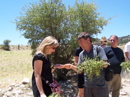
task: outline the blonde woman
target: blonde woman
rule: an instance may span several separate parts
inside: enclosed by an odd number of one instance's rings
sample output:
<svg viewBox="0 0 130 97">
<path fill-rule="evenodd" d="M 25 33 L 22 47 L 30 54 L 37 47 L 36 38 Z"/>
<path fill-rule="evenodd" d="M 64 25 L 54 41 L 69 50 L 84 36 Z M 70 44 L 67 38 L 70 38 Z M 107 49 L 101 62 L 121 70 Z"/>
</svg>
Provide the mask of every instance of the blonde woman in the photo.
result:
<svg viewBox="0 0 130 97">
<path fill-rule="evenodd" d="M 55 52 L 56 47 L 59 45 L 59 44 L 55 37 L 51 36 L 49 36 L 43 39 L 43 40 L 37 49 L 37 50 L 33 58 L 32 63 L 33 70 L 32 79 L 32 88 L 34 97 L 47 97 L 51 94 L 52 94 L 51 88 L 50 88 L 48 84 L 46 84 L 45 80 L 49 81 L 49 83 L 52 83 L 52 74 L 51 70 L 52 72 L 51 64 L 47 56 L 48 55 L 53 54 L 51 53 Z"/>
</svg>

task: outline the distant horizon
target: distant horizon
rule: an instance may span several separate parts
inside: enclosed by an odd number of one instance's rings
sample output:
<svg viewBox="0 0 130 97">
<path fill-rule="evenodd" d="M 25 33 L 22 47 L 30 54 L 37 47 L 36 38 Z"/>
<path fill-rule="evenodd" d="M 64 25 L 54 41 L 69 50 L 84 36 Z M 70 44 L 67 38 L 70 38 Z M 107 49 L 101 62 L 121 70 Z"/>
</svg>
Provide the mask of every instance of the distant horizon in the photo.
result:
<svg viewBox="0 0 130 97">
<path fill-rule="evenodd" d="M 30 45 L 30 44 L 11 44 L 11 45 L 15 45 L 16 46 L 16 45 L 23 45 L 23 46 Z M 130 36 L 130 35 L 122 36 L 117 38 L 122 38 L 122 37 Z M 100 38 L 96 38 L 96 39 L 100 39 Z M 0 44 L 0 45 L 3 45 L 3 44 Z M 108 37 L 107 39 L 109 39 Z M 114 34 L 113 34 L 114 35 Z M 10 42 L 11 43 L 11 42 Z M 9 45 L 10 45 L 10 44 Z"/>
</svg>

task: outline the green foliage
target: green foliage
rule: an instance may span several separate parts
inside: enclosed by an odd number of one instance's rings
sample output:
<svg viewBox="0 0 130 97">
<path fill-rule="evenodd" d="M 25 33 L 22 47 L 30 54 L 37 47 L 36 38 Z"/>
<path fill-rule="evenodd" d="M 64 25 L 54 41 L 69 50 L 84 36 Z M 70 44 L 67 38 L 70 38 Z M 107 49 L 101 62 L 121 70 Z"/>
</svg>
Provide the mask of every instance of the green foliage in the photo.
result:
<svg viewBox="0 0 130 97">
<path fill-rule="evenodd" d="M 100 76 L 100 70 L 103 69 L 103 65 L 106 65 L 104 64 L 108 65 L 108 63 L 104 63 L 104 61 L 103 60 L 99 60 L 98 57 L 93 58 L 95 59 L 85 58 L 85 61 L 83 62 L 79 65 L 77 67 L 78 72 L 82 72 L 86 73 L 89 79 L 92 80 L 93 76 Z"/>
<path fill-rule="evenodd" d="M 108 46 L 110 46 L 109 40 L 106 44 Z"/>
<path fill-rule="evenodd" d="M 60 94 L 51 93 L 53 94 L 49 95 L 49 97 L 60 97 Z"/>
<path fill-rule="evenodd" d="M 79 34 L 81 32 L 86 32 L 92 35 L 100 33 L 103 28 L 103 26 L 107 24 L 109 20 L 105 20 L 103 17 L 99 17 L 100 13 L 97 13 L 96 10 L 95 4 L 91 3 L 87 3 L 83 2 L 81 3 L 75 2 L 75 5 L 70 8 L 70 7 L 67 8 L 62 2 L 62 0 L 40 0 L 40 2 L 36 4 L 30 4 L 30 6 L 28 6 L 24 7 L 23 13 L 21 15 L 23 16 L 18 17 L 16 20 L 17 29 L 23 32 L 22 35 L 29 40 L 28 42 L 30 43 L 32 50 L 33 48 L 33 54 L 32 52 L 33 55 L 35 51 L 40 42 L 44 39 L 44 37 L 51 35 L 56 37 L 58 40 L 60 45 L 59 46 L 56 50 L 56 52 L 52 55 L 51 55 L 50 59 L 53 64 L 59 63 L 63 64 L 72 62 L 73 55 L 74 51 L 78 46 L 77 39 L 77 34 Z M 65 76 L 65 75 L 61 73 L 56 73 L 63 76 Z M 62 72 L 64 70 L 63 68 Z"/>
<path fill-rule="evenodd" d="M 86 32 L 90 34 L 91 35 L 101 33 L 101 31 L 103 28 L 103 26 L 107 25 L 108 21 L 109 20 L 105 20 L 104 17 L 99 17 L 100 13 L 97 12 L 97 9 L 96 4 L 92 3 L 83 2 L 79 3 L 78 1 L 74 3 L 76 4 L 71 8 L 69 10 L 71 14 L 71 18 L 73 19 L 75 25 L 76 24 L 77 24 L 77 28 L 76 26 L 77 32 Z"/>
<path fill-rule="evenodd" d="M 9 51 L 10 49 L 9 43 L 12 41 L 9 40 L 4 40 L 2 49 Z"/>
<path fill-rule="evenodd" d="M 36 4 L 30 4 L 30 6 L 28 6 L 24 7 L 24 13 L 22 13 L 22 16 L 18 17 L 16 20 L 17 29 L 24 32 L 23 33 L 22 35 L 26 38 L 29 39 L 29 43 L 33 46 L 31 46 L 34 51 L 35 51 L 36 48 L 45 36 L 51 35 L 55 36 L 58 40 L 60 44 L 60 45 L 57 50 L 57 53 L 54 54 L 54 58 L 57 59 L 52 62 L 57 63 L 64 63 L 64 60 L 60 60 L 62 59 L 66 59 L 66 62 L 70 62 L 75 49 L 78 45 L 77 44 L 77 34 L 84 31 L 90 33 L 91 35 L 100 33 L 100 30 L 104 28 L 102 27 L 108 23 L 108 20 L 106 20 L 102 17 L 99 17 L 100 13 L 95 12 L 97 11 L 96 5 L 94 3 L 90 3 L 82 2 L 81 3 L 75 2 L 75 5 L 70 8 L 71 7 L 67 8 L 62 2 L 62 0 L 40 0 L 40 2 Z"/>
<path fill-rule="evenodd" d="M 122 62 L 120 66 L 122 66 L 122 70 L 123 69 L 128 73 L 130 73 L 130 61 L 124 61 L 126 62 Z"/>
</svg>

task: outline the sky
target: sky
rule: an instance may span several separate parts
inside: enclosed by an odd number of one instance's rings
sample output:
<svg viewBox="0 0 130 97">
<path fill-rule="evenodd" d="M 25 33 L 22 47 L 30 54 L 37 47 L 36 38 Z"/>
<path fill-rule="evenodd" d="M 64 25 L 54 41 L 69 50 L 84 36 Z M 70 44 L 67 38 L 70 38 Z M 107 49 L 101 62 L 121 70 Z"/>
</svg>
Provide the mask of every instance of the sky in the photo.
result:
<svg viewBox="0 0 130 97">
<path fill-rule="evenodd" d="M 130 35 L 130 0 L 86 0 L 87 2 L 91 2 L 93 1 L 96 5 L 98 7 L 97 12 L 101 12 L 101 16 L 105 17 L 105 19 L 107 19 L 113 17 L 106 26 L 104 26 L 103 30 L 100 32 L 102 33 L 95 36 L 93 37 L 98 38 L 100 38 L 104 36 L 105 36 L 108 38 L 112 35 L 116 35 L 119 37 Z M 22 34 L 20 31 L 16 30 L 16 25 L 14 22 L 17 17 L 21 16 L 20 12 L 22 12 L 22 8 L 26 5 L 28 6 L 31 3 L 35 3 L 39 1 L 39 0 L 4 0 L 0 0 L 0 15 L 1 13 L 0 20 L 0 44 L 3 44 L 3 41 L 9 39 L 7 40 L 11 40 L 10 45 L 26 45 L 28 44 L 28 40 L 22 36 Z M 62 0 L 65 5 L 68 6 L 68 5 L 73 6 L 75 1 L 76 0 Z"/>
</svg>

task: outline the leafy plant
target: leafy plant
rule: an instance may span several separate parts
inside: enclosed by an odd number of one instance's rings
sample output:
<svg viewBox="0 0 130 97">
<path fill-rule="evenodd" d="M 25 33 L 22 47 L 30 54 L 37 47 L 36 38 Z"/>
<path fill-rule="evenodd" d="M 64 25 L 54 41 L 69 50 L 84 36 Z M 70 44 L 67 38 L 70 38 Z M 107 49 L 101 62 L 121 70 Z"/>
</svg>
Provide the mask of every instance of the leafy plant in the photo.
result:
<svg viewBox="0 0 130 97">
<path fill-rule="evenodd" d="M 129 69 L 130 71 L 130 61 L 124 61 L 126 62 L 122 62 L 120 66 L 122 66 L 123 69 L 128 73 L 130 73 Z"/>
<path fill-rule="evenodd" d="M 44 39 L 44 37 L 52 35 L 53 36 L 55 36 L 59 43 L 60 44 L 56 50 L 49 58 L 50 59 L 52 63 L 56 64 L 59 63 L 63 64 L 67 63 L 71 63 L 72 61 L 74 50 L 78 47 L 77 38 L 76 39 L 77 35 L 81 32 L 86 32 L 93 36 L 94 35 L 100 33 L 103 28 L 103 26 L 107 25 L 110 19 L 106 19 L 102 16 L 100 16 L 100 12 L 97 11 L 97 9 L 96 4 L 85 2 L 80 2 L 76 1 L 74 5 L 75 6 L 70 7 L 69 5 L 68 7 L 61 1 L 63 0 L 39 0 L 41 1 L 35 4 L 30 4 L 30 6 L 25 6 L 23 9 L 23 11 L 20 17 L 16 17 L 18 18 L 15 20 L 17 28 L 17 30 L 21 31 L 23 36 L 30 41 L 28 41 L 28 42 L 33 50 L 32 54 L 34 54 L 35 51 L 40 42 Z M 65 76 L 67 73 L 65 69 L 61 69 L 56 71 L 57 77 L 59 79 L 65 79 Z"/>
<path fill-rule="evenodd" d="M 51 93 L 53 94 L 49 95 L 49 97 L 60 97 L 60 95 L 55 93 Z"/>
<path fill-rule="evenodd" d="M 103 69 L 103 65 L 109 65 L 109 63 L 105 63 L 103 60 L 99 60 L 98 57 L 93 58 L 95 59 L 85 58 L 85 61 L 81 63 L 81 64 L 77 66 L 77 70 L 80 72 L 82 72 L 86 73 L 89 79 L 92 80 L 93 77 L 96 76 L 100 76 L 100 70 Z"/>
</svg>

